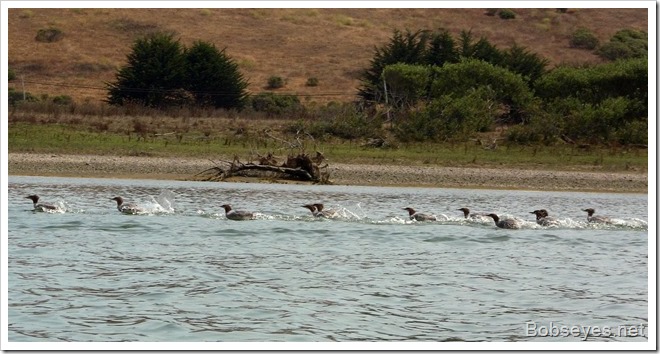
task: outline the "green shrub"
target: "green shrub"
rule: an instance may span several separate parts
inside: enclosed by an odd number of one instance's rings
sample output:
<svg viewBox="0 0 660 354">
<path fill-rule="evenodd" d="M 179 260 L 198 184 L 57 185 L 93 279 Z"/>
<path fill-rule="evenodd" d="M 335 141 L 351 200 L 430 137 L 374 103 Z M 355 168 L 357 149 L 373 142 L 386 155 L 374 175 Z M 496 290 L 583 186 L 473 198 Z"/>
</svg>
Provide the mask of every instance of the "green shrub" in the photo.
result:
<svg viewBox="0 0 660 354">
<path fill-rule="evenodd" d="M 532 144 L 542 143 L 546 145 L 551 145 L 555 143 L 562 134 L 562 125 L 561 116 L 556 114 L 546 112 L 538 111 L 532 117 L 528 123 L 523 125 L 516 125 L 509 128 L 506 133 L 506 140 L 510 142 L 523 145 L 528 144 Z"/>
<path fill-rule="evenodd" d="M 428 54 L 426 49 L 429 39 L 429 32 L 421 30 L 413 32 L 407 29 L 405 33 L 395 29 L 393 36 L 386 45 L 376 48 L 374 55 L 370 62 L 370 67 L 364 70 L 360 79 L 362 83 L 358 94 L 364 102 L 371 103 L 378 102 L 383 103 L 384 99 L 382 77 L 382 72 L 386 66 L 399 63 L 410 64 L 416 64 L 423 65 L 428 58 Z"/>
<path fill-rule="evenodd" d="M 502 19 L 508 20 L 509 19 L 515 19 L 516 17 L 516 13 L 513 11 L 509 9 L 502 9 L 499 13 L 499 17 Z"/>
<path fill-rule="evenodd" d="M 630 120 L 626 118 L 630 101 L 624 98 L 620 97 L 607 99 L 599 104 L 584 104 L 570 111 L 568 115 L 564 117 L 564 133 L 574 139 L 582 139 L 594 144 L 607 143 L 616 138 L 616 134 L 617 129 L 627 125 Z"/>
<path fill-rule="evenodd" d="M 648 145 L 648 120 L 638 120 L 636 121 L 626 122 L 624 125 L 617 129 L 616 133 L 616 137 L 619 143 L 624 145 L 633 144 L 639 144 Z"/>
<path fill-rule="evenodd" d="M 284 79 L 282 77 L 278 76 L 272 76 L 268 78 L 267 84 L 267 88 L 270 89 L 276 89 L 284 87 L 285 83 Z"/>
<path fill-rule="evenodd" d="M 395 131 L 396 136 L 403 141 L 441 141 L 456 140 L 465 141 L 472 135 L 478 132 L 488 131 L 492 125 L 498 113 L 493 107 L 495 93 L 490 87 L 482 87 L 478 89 L 473 89 L 463 95 L 445 95 L 431 101 L 427 107 L 411 112 L 409 116 L 398 125 Z"/>
<path fill-rule="evenodd" d="M 598 51 L 598 55 L 604 58 L 612 61 L 623 58 L 629 58 L 633 57 L 633 50 L 629 46 L 624 43 L 618 42 L 610 42 L 603 45 Z"/>
<path fill-rule="evenodd" d="M 52 102 L 59 105 L 69 105 L 73 103 L 73 100 L 71 96 L 65 95 L 61 95 L 53 97 Z"/>
<path fill-rule="evenodd" d="M 30 93 L 29 92 L 25 92 L 25 96 L 22 91 L 17 91 L 13 88 L 9 88 L 8 91 L 8 103 L 11 105 L 15 105 L 19 103 L 24 101 L 27 102 L 34 102 L 38 101 L 38 98 L 34 96 Z"/>
<path fill-rule="evenodd" d="M 403 108 L 408 108 L 414 106 L 420 99 L 425 98 L 428 94 L 428 90 L 432 77 L 432 70 L 430 66 L 402 64 L 387 65 L 383 71 L 382 76 L 387 85 L 388 102 L 390 106 L 398 109 Z"/>
<path fill-rule="evenodd" d="M 493 101 L 494 105 L 507 108 L 500 112 L 500 122 L 505 123 L 520 123 L 526 120 L 528 108 L 533 101 L 533 96 L 527 84 L 521 76 L 501 67 L 480 60 L 468 59 L 455 64 L 447 64 L 440 68 L 435 68 L 433 73 L 434 79 L 431 85 L 430 96 L 435 98 L 450 95 L 457 97 L 469 94 L 474 90 L 488 87 L 493 93 Z"/>
<path fill-rule="evenodd" d="M 541 137 L 536 130 L 529 128 L 531 127 L 520 125 L 516 125 L 508 129 L 506 133 L 506 140 L 509 142 L 521 145 L 528 145 L 538 143 L 541 139 Z"/>
<path fill-rule="evenodd" d="M 583 28 L 579 28 L 573 33 L 570 39 L 570 46 L 574 48 L 578 48 L 591 50 L 596 48 L 600 42 L 593 33 L 589 29 Z"/>
<path fill-rule="evenodd" d="M 503 52 L 503 57 L 501 65 L 510 71 L 521 75 L 525 81 L 528 81 L 531 85 L 546 72 L 546 67 L 549 62 L 548 60 L 535 53 L 529 51 L 525 48 L 515 44 L 507 50 Z"/>
<path fill-rule="evenodd" d="M 319 82 L 318 78 L 314 77 L 311 77 L 307 79 L 306 86 L 313 87 L 314 87 L 318 86 Z"/>
<path fill-rule="evenodd" d="M 38 30 L 35 40 L 39 41 L 40 42 L 49 42 L 47 43 L 59 41 L 63 37 L 63 33 L 60 29 L 51 27 L 52 28 Z"/>
<path fill-rule="evenodd" d="M 577 68 L 564 66 L 554 69 L 535 82 L 535 88 L 536 95 L 551 104 L 557 104 L 552 100 L 556 98 L 566 98 L 573 97 L 585 102 L 597 104 L 607 98 L 623 96 L 642 102 L 646 102 L 648 94 L 648 68 L 646 59 L 627 59 L 590 67 Z"/>
<path fill-rule="evenodd" d="M 644 58 L 648 57 L 648 35 L 646 32 L 629 29 L 625 29 L 619 31 L 613 35 L 609 42 L 600 47 L 597 54 L 602 57 L 609 60 L 613 60 L 633 58 Z"/>
<path fill-rule="evenodd" d="M 8 81 L 11 81 L 15 79 L 16 78 L 16 74 L 14 70 L 12 68 L 8 68 Z"/>
<path fill-rule="evenodd" d="M 355 105 L 350 103 L 336 104 L 331 103 L 317 110 L 313 115 L 310 121 L 301 125 L 300 121 L 294 123 L 286 130 L 294 132 L 303 131 L 318 139 L 322 139 L 329 136 L 352 140 L 352 139 L 377 137 L 382 135 L 382 120 L 378 117 L 371 117 L 365 112 L 358 109 Z"/>
<path fill-rule="evenodd" d="M 270 115 L 279 115 L 296 112 L 301 110 L 302 106 L 298 97 L 294 95 L 279 95 L 269 92 L 256 94 L 250 98 L 252 108 L 256 111 L 260 112 L 264 112 Z"/>
</svg>

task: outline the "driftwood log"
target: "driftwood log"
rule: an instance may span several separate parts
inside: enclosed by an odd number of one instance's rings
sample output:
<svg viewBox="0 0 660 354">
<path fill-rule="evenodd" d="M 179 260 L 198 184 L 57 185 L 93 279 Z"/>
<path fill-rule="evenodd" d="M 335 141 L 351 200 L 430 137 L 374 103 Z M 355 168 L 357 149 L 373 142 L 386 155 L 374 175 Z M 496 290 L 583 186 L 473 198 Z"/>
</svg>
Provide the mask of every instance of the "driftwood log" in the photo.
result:
<svg viewBox="0 0 660 354">
<path fill-rule="evenodd" d="M 325 157 L 318 151 L 315 156 L 311 157 L 304 153 L 299 154 L 295 156 L 289 155 L 283 163 L 278 163 L 277 158 L 270 153 L 266 156 L 259 156 L 259 163 L 244 163 L 240 162 L 239 158 L 235 157 L 233 161 L 222 161 L 224 166 L 217 164 L 213 167 L 203 171 L 195 175 L 195 179 L 207 181 L 223 181 L 231 177 L 248 177 L 291 180 L 306 181 L 322 184 L 329 184 L 329 174 L 327 171 L 328 164 L 323 164 Z"/>
</svg>

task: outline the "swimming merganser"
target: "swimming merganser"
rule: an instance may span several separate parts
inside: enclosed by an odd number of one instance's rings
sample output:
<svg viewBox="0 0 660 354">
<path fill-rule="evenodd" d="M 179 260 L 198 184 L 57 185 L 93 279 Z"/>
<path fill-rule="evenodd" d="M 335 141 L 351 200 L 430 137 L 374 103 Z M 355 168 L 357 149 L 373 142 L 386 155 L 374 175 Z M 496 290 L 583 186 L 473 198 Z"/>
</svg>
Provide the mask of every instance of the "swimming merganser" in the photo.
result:
<svg viewBox="0 0 660 354">
<path fill-rule="evenodd" d="M 491 214 L 487 214 L 487 216 L 490 216 L 494 221 L 497 227 L 501 228 L 510 229 L 519 229 L 520 227 L 519 223 L 516 220 L 512 219 L 502 219 L 501 221 L 497 214 L 492 213 Z"/>
<path fill-rule="evenodd" d="M 145 211 L 144 209 L 139 207 L 135 204 L 131 203 L 124 203 L 124 201 L 122 197 L 118 196 L 110 199 L 111 200 L 115 200 L 117 203 L 117 208 L 121 213 L 126 214 L 133 214 L 144 213 Z"/>
<path fill-rule="evenodd" d="M 231 206 L 232 205 L 225 204 L 220 207 L 224 208 L 226 215 L 227 219 L 234 220 L 249 220 L 254 219 L 254 217 L 253 213 L 245 211 L 233 210 Z"/>
<path fill-rule="evenodd" d="M 463 207 L 465 208 L 460 208 L 456 210 L 463 211 L 464 215 L 464 216 L 467 220 L 468 217 L 472 219 L 480 219 L 487 215 L 483 214 L 477 213 L 470 213 L 470 210 L 471 209 Z"/>
<path fill-rule="evenodd" d="M 324 210 L 324 204 L 320 203 L 315 203 L 313 205 L 319 213 L 321 213 L 323 217 L 333 218 L 338 217 L 340 216 L 338 212 L 336 210 L 330 209 Z"/>
<path fill-rule="evenodd" d="M 407 210 L 409 213 L 410 220 L 423 221 L 437 221 L 437 217 L 434 215 L 430 215 L 416 212 L 413 208 L 407 207 L 402 210 Z"/>
<path fill-rule="evenodd" d="M 537 224 L 544 226 L 558 225 L 559 221 L 558 220 L 554 218 L 549 216 L 547 211 L 545 209 L 541 209 L 539 210 L 535 210 L 529 213 L 531 213 L 536 215 L 536 220 Z"/>
<path fill-rule="evenodd" d="M 302 205 L 302 207 L 309 209 L 314 217 L 318 217 L 331 218 L 338 216 L 336 212 L 333 210 L 322 210 L 324 205 L 320 204 L 308 204 L 306 205 Z M 320 210 L 318 206 L 316 205 L 320 205 L 321 209 Z"/>
<path fill-rule="evenodd" d="M 582 209 L 589 214 L 587 218 L 588 222 L 601 223 L 611 223 L 611 219 L 607 217 L 601 216 L 594 216 L 593 214 L 595 213 L 595 209 L 592 208 Z"/>
<path fill-rule="evenodd" d="M 38 203 L 39 197 L 38 195 L 31 195 L 26 197 L 27 199 L 31 199 L 33 201 L 34 211 L 40 211 L 42 212 L 50 210 L 56 210 L 60 209 L 56 206 L 50 203 Z"/>
</svg>

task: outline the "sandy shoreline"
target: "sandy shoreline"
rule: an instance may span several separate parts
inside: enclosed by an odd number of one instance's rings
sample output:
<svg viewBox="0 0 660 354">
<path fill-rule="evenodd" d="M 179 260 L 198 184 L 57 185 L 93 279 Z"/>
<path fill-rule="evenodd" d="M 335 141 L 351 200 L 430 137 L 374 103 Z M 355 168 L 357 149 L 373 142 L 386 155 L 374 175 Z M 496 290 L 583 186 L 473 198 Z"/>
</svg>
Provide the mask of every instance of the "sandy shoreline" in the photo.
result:
<svg viewBox="0 0 660 354">
<path fill-rule="evenodd" d="M 407 186 L 450 188 L 524 189 L 529 190 L 578 191 L 637 193 L 648 193 L 648 172 L 622 172 L 618 173 L 598 172 L 531 170 L 497 168 L 375 165 L 331 164 L 329 168 L 331 179 L 335 185 Z M 8 153 L 8 175 L 118 178 L 168 179 L 173 180 L 192 180 L 194 175 L 215 165 L 208 159 L 122 156 L 76 155 L 62 155 L 19 153 Z"/>
</svg>

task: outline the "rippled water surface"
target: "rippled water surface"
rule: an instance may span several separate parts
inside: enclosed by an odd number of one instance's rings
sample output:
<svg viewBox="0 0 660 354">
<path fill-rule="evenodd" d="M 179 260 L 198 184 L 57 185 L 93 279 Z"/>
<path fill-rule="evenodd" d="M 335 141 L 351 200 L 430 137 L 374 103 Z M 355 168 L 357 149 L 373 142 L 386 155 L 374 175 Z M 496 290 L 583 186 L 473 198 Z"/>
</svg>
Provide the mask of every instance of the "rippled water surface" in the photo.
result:
<svg viewBox="0 0 660 354">
<path fill-rule="evenodd" d="M 589 336 L 588 341 L 648 341 L 648 333 L 620 336 L 628 328 L 648 324 L 648 200 L 646 195 L 440 189 L 214 183 L 165 181 L 26 177 L 10 176 L 8 194 L 8 320 L 9 342 L 42 341 L 224 341 L 579 341 L 583 338 L 569 335 L 548 336 L 545 330 L 563 326 L 606 326 L 625 329 L 611 335 Z M 464 220 L 460 206 L 521 219 L 521 230 L 497 229 L 492 221 Z M 339 219 L 315 219 L 301 204 L 320 202 L 340 211 Z M 121 215 L 110 198 L 119 195 L 148 209 L 145 215 Z M 257 212 L 256 221 L 227 221 L 220 204 Z M 33 212 L 29 194 L 39 194 L 43 200 L 58 204 L 64 212 Z M 538 227 L 530 211 L 543 208 L 560 220 L 560 226 Z M 590 225 L 581 209 L 588 207 L 614 218 L 612 225 Z M 403 206 L 438 215 L 439 222 L 410 222 Z"/>
</svg>

